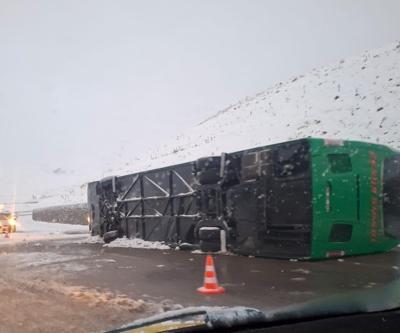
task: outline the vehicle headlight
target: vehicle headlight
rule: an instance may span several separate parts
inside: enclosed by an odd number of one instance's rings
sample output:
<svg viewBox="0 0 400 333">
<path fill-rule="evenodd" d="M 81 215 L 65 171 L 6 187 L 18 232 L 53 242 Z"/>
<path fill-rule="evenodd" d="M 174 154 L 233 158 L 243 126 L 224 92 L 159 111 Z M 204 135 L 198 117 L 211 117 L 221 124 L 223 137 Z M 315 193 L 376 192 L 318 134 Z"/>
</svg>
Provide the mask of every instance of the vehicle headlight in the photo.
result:
<svg viewBox="0 0 400 333">
<path fill-rule="evenodd" d="M 12 226 L 14 226 L 16 222 L 14 219 L 8 219 L 8 223 Z"/>
</svg>

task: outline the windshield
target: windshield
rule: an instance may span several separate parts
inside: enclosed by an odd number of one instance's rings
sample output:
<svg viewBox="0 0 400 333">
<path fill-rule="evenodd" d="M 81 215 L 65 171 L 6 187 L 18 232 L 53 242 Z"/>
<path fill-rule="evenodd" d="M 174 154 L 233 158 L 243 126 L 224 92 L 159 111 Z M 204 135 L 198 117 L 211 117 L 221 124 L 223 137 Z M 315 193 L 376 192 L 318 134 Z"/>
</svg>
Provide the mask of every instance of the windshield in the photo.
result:
<svg viewBox="0 0 400 333">
<path fill-rule="evenodd" d="M 385 232 L 389 235 L 396 238 L 400 238 L 400 228 L 399 224 L 400 208 L 400 155 L 393 156 L 395 157 L 387 158 L 384 162 L 384 177 L 383 194 L 384 198 L 383 207 L 384 218 Z"/>
<path fill-rule="evenodd" d="M 0 194 L 0 332 L 105 332 L 139 320 L 157 325 L 163 321 L 179 330 L 183 316 L 188 318 L 186 325 L 199 324 L 209 328 L 207 321 L 240 325 L 242 319 L 277 320 L 283 312 L 286 318 L 341 315 L 344 310 L 362 312 L 400 307 L 400 297 L 386 287 L 396 285 L 400 270 L 400 57 L 400 2 L 395 0 L 298 0 L 219 0 L 138 0 L 130 1 L 0 0 L 0 119 L 1 123 Z"/>
</svg>

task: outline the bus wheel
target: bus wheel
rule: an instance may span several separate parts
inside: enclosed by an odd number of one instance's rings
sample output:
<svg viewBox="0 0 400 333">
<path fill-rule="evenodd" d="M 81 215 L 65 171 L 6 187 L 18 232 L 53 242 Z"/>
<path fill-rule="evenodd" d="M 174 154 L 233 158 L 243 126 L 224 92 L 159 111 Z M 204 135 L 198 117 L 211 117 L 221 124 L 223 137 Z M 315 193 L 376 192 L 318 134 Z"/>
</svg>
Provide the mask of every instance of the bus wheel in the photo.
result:
<svg viewBox="0 0 400 333">
<path fill-rule="evenodd" d="M 104 232 L 103 239 L 105 243 L 109 243 L 113 241 L 118 238 L 118 234 L 119 234 L 118 230 L 111 230 L 113 231 L 109 231 L 105 233 Z"/>
<path fill-rule="evenodd" d="M 221 229 L 218 227 L 201 227 L 199 230 L 199 239 L 205 241 L 214 241 L 218 242 L 220 241 Z"/>
<path fill-rule="evenodd" d="M 221 245 L 219 241 L 205 241 L 201 240 L 199 246 L 200 244 L 200 250 L 203 252 L 217 252 L 221 250 Z"/>
</svg>

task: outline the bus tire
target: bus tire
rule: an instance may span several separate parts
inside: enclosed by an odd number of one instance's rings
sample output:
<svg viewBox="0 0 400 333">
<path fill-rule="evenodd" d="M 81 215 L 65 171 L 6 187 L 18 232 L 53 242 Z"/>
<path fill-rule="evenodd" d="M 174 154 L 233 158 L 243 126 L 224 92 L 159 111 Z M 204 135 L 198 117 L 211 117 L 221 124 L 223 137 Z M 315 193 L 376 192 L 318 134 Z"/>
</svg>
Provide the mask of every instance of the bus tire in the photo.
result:
<svg viewBox="0 0 400 333">
<path fill-rule="evenodd" d="M 204 227 L 199 229 L 199 239 L 203 241 L 220 241 L 220 237 L 221 229 L 217 227 Z"/>
<path fill-rule="evenodd" d="M 199 244 L 200 246 L 200 250 L 203 252 L 217 252 L 221 250 L 221 246 L 219 240 L 218 242 L 214 241 L 207 241 L 201 240 Z"/>
<path fill-rule="evenodd" d="M 119 233 L 118 230 L 114 230 L 106 232 L 105 232 L 103 236 L 103 239 L 105 243 L 109 243 L 113 241 L 118 238 Z"/>
</svg>

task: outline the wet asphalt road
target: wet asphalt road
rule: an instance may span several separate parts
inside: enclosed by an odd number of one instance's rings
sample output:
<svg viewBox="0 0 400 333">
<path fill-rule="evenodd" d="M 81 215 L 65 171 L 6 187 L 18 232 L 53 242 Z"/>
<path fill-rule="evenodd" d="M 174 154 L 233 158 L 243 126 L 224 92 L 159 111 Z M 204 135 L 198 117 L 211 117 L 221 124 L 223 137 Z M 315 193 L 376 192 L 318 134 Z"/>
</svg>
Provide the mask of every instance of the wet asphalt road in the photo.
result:
<svg viewBox="0 0 400 333">
<path fill-rule="evenodd" d="M 196 290 L 202 283 L 205 256 L 184 251 L 104 248 L 99 244 L 75 244 L 70 240 L 55 240 L 36 243 L 18 244 L 1 249 L 12 262 L 13 255 L 19 255 L 36 253 L 38 257 L 46 258 L 51 253 L 67 260 L 55 261 L 37 266 L 28 267 L 31 272 L 37 271 L 44 281 L 52 278 L 51 267 L 61 274 L 64 284 L 124 294 L 135 300 L 140 299 L 158 304 L 167 300 L 171 304 L 179 304 L 183 306 L 200 305 L 222 305 L 233 306 L 238 305 L 254 307 L 265 310 L 329 295 L 360 289 L 368 289 L 378 287 L 399 277 L 400 271 L 400 251 L 396 250 L 388 253 L 316 262 L 307 262 L 222 255 L 215 256 L 216 268 L 220 284 L 226 288 L 225 295 L 207 296 L 198 294 Z"/>
</svg>

